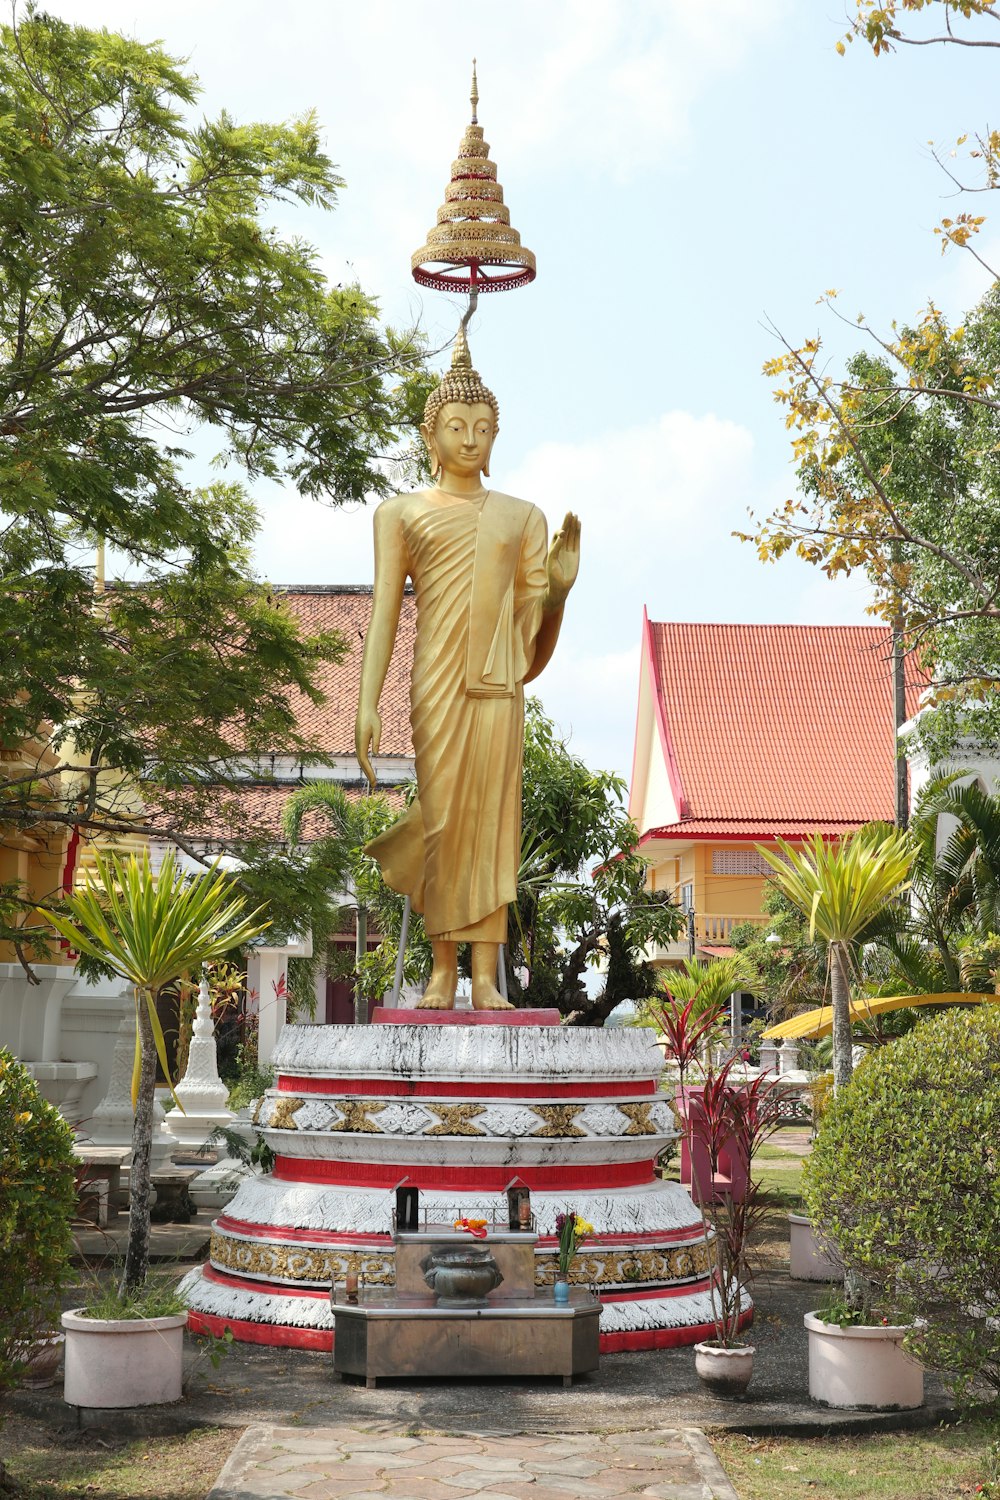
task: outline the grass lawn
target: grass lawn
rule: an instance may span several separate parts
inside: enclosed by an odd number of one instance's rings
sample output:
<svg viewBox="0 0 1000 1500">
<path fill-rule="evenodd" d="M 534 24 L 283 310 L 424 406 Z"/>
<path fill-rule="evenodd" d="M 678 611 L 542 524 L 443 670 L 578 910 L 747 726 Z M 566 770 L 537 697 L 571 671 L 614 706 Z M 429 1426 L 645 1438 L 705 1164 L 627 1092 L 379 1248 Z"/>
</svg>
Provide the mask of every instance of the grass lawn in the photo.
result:
<svg viewBox="0 0 1000 1500">
<path fill-rule="evenodd" d="M 10 1474 L 23 1485 L 27 1500 L 90 1500 L 94 1496 L 110 1500 L 204 1500 L 240 1435 L 240 1429 L 198 1429 L 182 1435 L 119 1440 L 107 1429 L 54 1431 L 38 1422 L 9 1414 L 0 1428 L 0 1455 Z"/>
<path fill-rule="evenodd" d="M 948 1497 L 1000 1495 L 995 1454 L 990 1450 L 1000 1434 L 1000 1420 L 979 1420 L 920 1432 L 806 1439 L 753 1438 L 738 1434 L 711 1434 L 711 1444 L 742 1500 L 789 1500 L 807 1495 L 822 1500 L 944 1500 Z"/>
</svg>

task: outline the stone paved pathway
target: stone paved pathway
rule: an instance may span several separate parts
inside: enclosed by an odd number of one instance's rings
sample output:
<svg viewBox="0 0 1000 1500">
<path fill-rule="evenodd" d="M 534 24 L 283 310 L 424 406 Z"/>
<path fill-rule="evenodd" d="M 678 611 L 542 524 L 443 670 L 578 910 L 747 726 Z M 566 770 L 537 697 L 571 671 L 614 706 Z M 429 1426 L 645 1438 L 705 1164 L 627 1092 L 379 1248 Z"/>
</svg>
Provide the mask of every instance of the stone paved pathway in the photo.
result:
<svg viewBox="0 0 1000 1500">
<path fill-rule="evenodd" d="M 424 1431 L 418 1436 L 394 1426 L 297 1428 L 261 1424 L 247 1429 L 207 1500 L 466 1500 L 466 1496 L 492 1500 L 639 1500 L 739 1500 L 700 1429 L 670 1428 L 628 1433 L 562 1435 L 451 1434 Z"/>
</svg>

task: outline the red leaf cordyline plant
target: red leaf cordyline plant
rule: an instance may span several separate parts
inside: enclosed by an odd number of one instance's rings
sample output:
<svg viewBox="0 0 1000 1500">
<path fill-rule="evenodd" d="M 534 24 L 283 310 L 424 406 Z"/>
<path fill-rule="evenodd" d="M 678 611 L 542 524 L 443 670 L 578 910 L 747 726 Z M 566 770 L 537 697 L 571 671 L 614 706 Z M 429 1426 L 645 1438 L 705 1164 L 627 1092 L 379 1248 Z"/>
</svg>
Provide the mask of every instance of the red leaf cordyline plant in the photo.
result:
<svg viewBox="0 0 1000 1500">
<path fill-rule="evenodd" d="M 680 1086 L 683 1091 L 686 1074 L 691 1065 L 699 1060 L 700 1050 L 721 1019 L 725 1007 L 719 1006 L 695 1014 L 699 994 L 695 993 L 683 1005 L 668 993 L 665 1005 L 650 1008 L 650 1015 L 664 1039 L 667 1053 L 677 1065 Z"/>
<path fill-rule="evenodd" d="M 707 1068 L 698 1107 L 687 1114 L 686 1125 L 691 1149 L 696 1141 L 706 1150 L 710 1168 L 707 1201 L 703 1201 L 697 1173 L 692 1173 L 692 1194 L 706 1224 L 706 1241 L 714 1250 L 715 1265 L 710 1286 L 717 1342 L 723 1347 L 738 1345 L 743 1289 L 753 1279 L 747 1242 L 766 1211 L 760 1199 L 760 1183 L 752 1180 L 749 1169 L 757 1149 L 780 1124 L 780 1102 L 786 1091 L 778 1079 L 761 1076 L 733 1085 L 728 1077 L 736 1059 L 730 1058 L 720 1069 Z M 723 1149 L 738 1152 L 746 1169 L 746 1189 L 738 1193 L 714 1185 Z"/>
</svg>

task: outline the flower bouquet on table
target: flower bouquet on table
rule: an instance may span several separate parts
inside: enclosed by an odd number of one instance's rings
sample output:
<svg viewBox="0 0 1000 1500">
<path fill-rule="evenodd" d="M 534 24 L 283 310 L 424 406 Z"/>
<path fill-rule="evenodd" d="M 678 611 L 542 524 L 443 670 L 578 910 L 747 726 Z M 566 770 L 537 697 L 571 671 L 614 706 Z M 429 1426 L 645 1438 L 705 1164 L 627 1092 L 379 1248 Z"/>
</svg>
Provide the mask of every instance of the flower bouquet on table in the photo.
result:
<svg viewBox="0 0 1000 1500">
<path fill-rule="evenodd" d="M 454 1230 L 463 1231 L 479 1239 L 486 1239 L 488 1231 L 488 1223 L 487 1219 L 461 1217 L 454 1221 Z"/>
<path fill-rule="evenodd" d="M 573 1210 L 556 1215 L 556 1230 L 559 1236 L 558 1267 L 556 1286 L 556 1301 L 568 1301 L 568 1284 L 571 1262 L 583 1240 L 595 1234 L 593 1226 Z"/>
</svg>

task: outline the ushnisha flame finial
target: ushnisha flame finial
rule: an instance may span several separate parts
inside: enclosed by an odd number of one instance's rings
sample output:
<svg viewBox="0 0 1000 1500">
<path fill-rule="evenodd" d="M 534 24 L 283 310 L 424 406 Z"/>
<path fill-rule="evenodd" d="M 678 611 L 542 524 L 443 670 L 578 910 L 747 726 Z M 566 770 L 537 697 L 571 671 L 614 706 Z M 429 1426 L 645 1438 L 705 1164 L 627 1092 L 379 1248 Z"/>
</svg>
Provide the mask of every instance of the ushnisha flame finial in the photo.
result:
<svg viewBox="0 0 1000 1500">
<path fill-rule="evenodd" d="M 536 272 L 535 254 L 521 244 L 519 232 L 510 224 L 510 209 L 504 205 L 503 194 L 477 115 L 479 97 L 476 62 L 474 58 L 471 96 L 472 121 L 465 129 L 435 226 L 428 232 L 426 243 L 411 256 L 412 275 L 419 284 L 447 292 L 466 292 L 473 300 L 478 293 L 515 289 L 534 280 Z"/>
<path fill-rule="evenodd" d="M 451 371 L 473 371 L 471 355 L 463 322 L 459 327 L 454 341 L 451 362 Z"/>
</svg>

